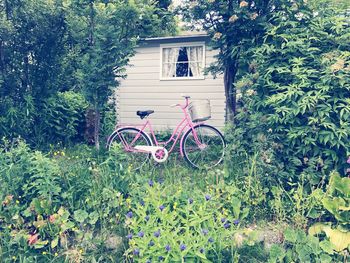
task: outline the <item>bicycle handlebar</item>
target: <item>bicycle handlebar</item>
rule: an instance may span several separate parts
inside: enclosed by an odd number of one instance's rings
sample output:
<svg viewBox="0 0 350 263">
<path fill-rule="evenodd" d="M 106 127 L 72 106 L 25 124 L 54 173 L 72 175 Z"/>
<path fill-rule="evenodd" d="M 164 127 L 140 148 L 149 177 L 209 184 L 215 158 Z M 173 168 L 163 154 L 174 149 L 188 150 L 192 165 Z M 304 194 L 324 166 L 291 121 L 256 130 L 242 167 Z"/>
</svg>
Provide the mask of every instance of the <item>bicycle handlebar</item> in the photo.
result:
<svg viewBox="0 0 350 263">
<path fill-rule="evenodd" d="M 181 96 L 184 97 L 186 101 L 186 104 L 185 105 L 177 104 L 172 104 L 168 106 L 172 107 L 176 107 L 178 106 L 182 108 L 182 109 L 186 109 L 187 108 L 189 104 L 189 100 L 190 96 L 186 95 Z"/>
</svg>

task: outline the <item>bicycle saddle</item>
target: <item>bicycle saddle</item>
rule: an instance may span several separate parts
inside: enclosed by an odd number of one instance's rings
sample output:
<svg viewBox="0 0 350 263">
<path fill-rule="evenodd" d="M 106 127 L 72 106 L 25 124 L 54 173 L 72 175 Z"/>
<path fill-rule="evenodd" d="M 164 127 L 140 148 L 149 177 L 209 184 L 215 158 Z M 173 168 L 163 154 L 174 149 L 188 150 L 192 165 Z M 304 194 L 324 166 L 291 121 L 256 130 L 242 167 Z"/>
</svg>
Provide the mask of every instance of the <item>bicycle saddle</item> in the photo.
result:
<svg viewBox="0 0 350 263">
<path fill-rule="evenodd" d="M 137 111 L 136 114 L 142 119 L 151 114 L 154 113 L 154 110 L 147 110 L 145 111 Z"/>
</svg>

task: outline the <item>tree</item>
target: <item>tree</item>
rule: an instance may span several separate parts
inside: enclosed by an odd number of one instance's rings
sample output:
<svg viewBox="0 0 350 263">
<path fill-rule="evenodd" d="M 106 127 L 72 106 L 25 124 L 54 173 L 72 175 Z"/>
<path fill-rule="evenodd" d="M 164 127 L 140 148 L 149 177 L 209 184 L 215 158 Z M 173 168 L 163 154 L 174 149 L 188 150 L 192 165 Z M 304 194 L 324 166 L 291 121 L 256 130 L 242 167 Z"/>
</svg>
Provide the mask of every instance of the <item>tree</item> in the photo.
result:
<svg viewBox="0 0 350 263">
<path fill-rule="evenodd" d="M 117 77 L 124 77 L 124 68 L 127 64 L 136 44 L 138 39 L 145 36 L 159 35 L 170 32 L 175 29 L 173 22 L 165 26 L 161 22 L 168 16 L 163 16 L 167 11 L 159 7 L 152 1 L 109 1 L 87 0 L 85 1 L 72 1 L 70 7 L 73 12 L 70 20 L 72 35 L 76 37 L 75 42 L 81 56 L 77 72 L 81 80 L 80 87 L 87 99 L 90 103 L 94 113 L 94 141 L 97 148 L 99 148 L 99 137 L 101 116 L 108 100 L 112 96 L 113 89 L 117 87 Z M 76 21 L 86 21 L 77 25 Z"/>
<path fill-rule="evenodd" d="M 227 120 L 232 122 L 236 112 L 236 99 L 237 89 L 234 85 L 240 68 L 247 69 L 246 58 L 243 54 L 251 47 L 260 44 L 266 31 L 265 27 L 269 19 L 273 13 L 278 12 L 282 9 L 288 9 L 289 2 L 281 0 L 251 0 L 247 1 L 229 0 L 185 0 L 181 8 L 181 12 L 184 16 L 186 20 L 195 25 L 198 25 L 209 33 L 212 39 L 212 44 L 213 48 L 219 50 L 218 58 L 218 62 L 209 68 L 213 73 L 224 73 L 224 82 L 227 111 Z M 293 1 L 296 3 L 302 1 Z"/>
</svg>

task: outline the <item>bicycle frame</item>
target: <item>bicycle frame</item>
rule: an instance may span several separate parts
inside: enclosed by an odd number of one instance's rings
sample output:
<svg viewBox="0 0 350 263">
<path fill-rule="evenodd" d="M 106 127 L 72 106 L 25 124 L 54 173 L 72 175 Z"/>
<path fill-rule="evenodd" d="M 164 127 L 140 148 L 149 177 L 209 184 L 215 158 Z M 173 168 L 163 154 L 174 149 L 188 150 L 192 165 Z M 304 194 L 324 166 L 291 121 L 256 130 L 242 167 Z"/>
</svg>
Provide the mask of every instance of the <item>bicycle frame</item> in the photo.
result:
<svg viewBox="0 0 350 263">
<path fill-rule="evenodd" d="M 181 135 L 180 146 L 183 142 L 184 135 L 188 130 L 192 129 L 195 141 L 197 143 L 198 147 L 202 148 L 202 144 L 199 139 L 196 130 L 193 128 L 198 125 L 203 124 L 203 122 L 193 123 L 191 118 L 186 110 L 189 104 L 187 96 L 186 98 L 186 104 L 183 105 L 179 104 L 173 105 L 180 107 L 184 113 L 184 117 L 181 121 L 173 131 L 170 139 L 164 142 L 159 142 L 156 137 L 155 133 L 152 127 L 151 121 L 147 119 L 144 124 L 136 125 L 123 125 L 121 124 L 116 126 L 116 130 L 123 128 L 131 128 L 140 127 L 139 131 L 136 135 L 132 142 L 127 146 L 119 135 L 118 135 L 120 139 L 123 143 L 125 150 L 131 152 L 145 152 L 145 151 L 133 149 L 132 146 L 137 140 L 140 136 L 143 131 L 148 137 L 150 136 L 146 133 L 144 131 L 148 128 L 152 136 L 155 146 L 162 147 L 166 148 L 172 141 L 172 145 L 168 151 L 170 154 L 174 149 Z M 180 151 L 181 156 L 185 156 L 184 155 L 183 151 L 181 146 Z M 183 131 L 188 128 L 185 133 Z"/>
</svg>

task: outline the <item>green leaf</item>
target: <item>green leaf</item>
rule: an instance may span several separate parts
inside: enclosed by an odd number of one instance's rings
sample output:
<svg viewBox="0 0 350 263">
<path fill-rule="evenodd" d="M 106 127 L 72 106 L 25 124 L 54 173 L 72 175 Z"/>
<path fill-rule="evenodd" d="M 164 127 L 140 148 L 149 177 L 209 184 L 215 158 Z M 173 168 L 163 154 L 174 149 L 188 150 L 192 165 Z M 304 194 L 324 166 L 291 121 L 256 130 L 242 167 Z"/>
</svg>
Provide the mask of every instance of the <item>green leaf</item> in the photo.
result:
<svg viewBox="0 0 350 263">
<path fill-rule="evenodd" d="M 285 255 L 285 250 L 280 246 L 276 244 L 273 244 L 271 247 L 269 252 L 270 252 L 269 258 L 275 262 L 278 260 L 282 261 Z"/>
<path fill-rule="evenodd" d="M 88 218 L 89 214 L 84 210 L 78 209 L 80 210 L 76 210 L 74 213 L 74 219 L 80 223 L 82 223 Z"/>
<path fill-rule="evenodd" d="M 332 243 L 327 240 L 324 240 L 319 243 L 319 244 L 322 250 L 328 254 L 333 255 L 334 253 L 334 247 Z"/>
<path fill-rule="evenodd" d="M 53 249 L 58 245 L 59 237 L 57 237 L 51 241 L 51 248 Z"/>
<path fill-rule="evenodd" d="M 291 228 L 287 228 L 284 232 L 284 236 L 285 240 L 291 242 L 291 243 L 295 243 L 297 239 L 297 236 L 295 231 Z"/>
</svg>

